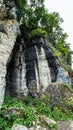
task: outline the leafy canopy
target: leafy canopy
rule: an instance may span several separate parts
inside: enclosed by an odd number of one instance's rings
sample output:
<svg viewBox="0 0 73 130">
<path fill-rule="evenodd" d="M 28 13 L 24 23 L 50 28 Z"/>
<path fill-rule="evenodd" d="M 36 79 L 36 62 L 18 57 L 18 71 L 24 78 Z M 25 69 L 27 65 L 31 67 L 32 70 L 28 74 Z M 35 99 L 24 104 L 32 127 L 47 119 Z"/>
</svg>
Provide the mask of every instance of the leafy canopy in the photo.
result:
<svg viewBox="0 0 73 130">
<path fill-rule="evenodd" d="M 30 30 L 26 32 L 29 38 L 34 36 L 35 34 L 35 36 L 40 35 L 40 36 L 45 34 L 49 41 L 50 42 L 54 45 L 54 47 L 60 51 L 62 55 L 62 56 L 65 60 L 68 65 L 71 65 L 71 54 L 73 53 L 70 49 L 69 44 L 67 44 L 66 40 L 68 36 L 67 34 L 63 32 L 63 30 L 60 25 L 63 21 L 63 20 L 57 12 L 49 13 L 47 9 L 45 9 L 44 2 L 44 0 L 15 0 L 17 5 L 19 8 L 22 19 L 22 23 L 26 26 L 27 30 Z M 44 30 L 44 34 L 43 32 Z"/>
</svg>

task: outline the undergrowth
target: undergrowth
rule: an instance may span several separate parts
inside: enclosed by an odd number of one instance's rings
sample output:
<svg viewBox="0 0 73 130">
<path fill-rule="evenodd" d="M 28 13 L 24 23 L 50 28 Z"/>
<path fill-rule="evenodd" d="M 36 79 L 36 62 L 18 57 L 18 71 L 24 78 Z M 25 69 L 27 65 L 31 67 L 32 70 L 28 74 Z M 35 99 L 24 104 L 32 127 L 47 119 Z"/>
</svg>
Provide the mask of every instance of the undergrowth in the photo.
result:
<svg viewBox="0 0 73 130">
<path fill-rule="evenodd" d="M 73 120 L 73 115 L 72 111 L 68 110 L 64 110 L 64 111 L 59 108 L 55 106 L 54 108 L 51 108 L 50 104 L 46 101 L 47 99 L 44 100 L 41 96 L 40 99 L 33 99 L 32 97 L 28 97 L 23 100 L 20 100 L 9 96 L 5 96 L 5 100 L 0 113 L 0 130 L 10 130 L 13 124 L 19 124 L 24 125 L 28 127 L 33 125 L 33 122 L 36 122 L 38 118 L 38 115 L 46 115 L 46 116 L 55 120 Z M 13 110 L 13 112 L 10 111 Z"/>
</svg>

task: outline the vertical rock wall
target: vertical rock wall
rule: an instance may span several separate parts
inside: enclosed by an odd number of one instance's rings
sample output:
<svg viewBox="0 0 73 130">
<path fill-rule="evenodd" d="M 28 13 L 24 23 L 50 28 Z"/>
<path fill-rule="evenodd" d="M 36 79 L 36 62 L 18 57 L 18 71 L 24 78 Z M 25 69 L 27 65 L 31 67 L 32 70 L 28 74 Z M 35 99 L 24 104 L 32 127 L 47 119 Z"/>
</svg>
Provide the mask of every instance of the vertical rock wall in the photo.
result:
<svg viewBox="0 0 73 130">
<path fill-rule="evenodd" d="M 0 106 L 3 102 L 5 89 L 6 84 L 5 83 L 6 70 L 7 68 L 6 67 L 7 63 L 10 59 L 10 56 L 14 45 L 16 40 L 17 35 L 20 34 L 19 26 L 17 22 L 15 21 L 17 20 L 8 20 L 4 21 L 0 20 Z"/>
<path fill-rule="evenodd" d="M 22 25 L 21 29 L 22 37 L 19 37 L 20 33 L 20 30 L 18 22 L 14 19 L 18 19 L 17 12 L 18 14 L 18 11 L 14 1 L 4 1 L 5 5 L 4 3 L 0 8 L 0 107 L 2 103 L 3 103 L 5 91 L 5 87 L 6 85 L 6 90 L 11 94 L 9 95 L 20 97 L 18 98 L 23 98 L 23 97 L 28 95 L 29 94 L 35 97 L 39 96 L 39 95 L 44 93 L 51 82 L 62 82 L 71 85 L 71 81 L 69 77 L 67 72 L 61 67 L 59 67 L 48 42 L 44 38 L 40 37 L 36 38 L 32 40 L 27 39 L 25 33 L 26 35 L 26 32 Z M 26 42 L 25 44 L 25 40 L 26 38 Z M 23 38 L 23 42 L 22 41 Z"/>
<path fill-rule="evenodd" d="M 26 47 L 24 47 L 25 45 L 25 43 L 16 44 L 14 47 L 14 50 L 12 58 L 8 66 L 7 81 L 7 89 L 12 96 L 16 96 L 21 98 L 22 97 L 27 96 L 29 94 L 33 96 L 34 97 L 36 97 L 43 93 L 51 82 L 55 82 L 57 77 L 57 70 L 58 66 L 55 57 L 54 57 L 50 47 L 49 46 L 48 42 L 47 42 L 42 38 L 37 39 L 39 40 L 35 39 L 34 41 L 28 41 L 30 42 L 26 43 Z"/>
<path fill-rule="evenodd" d="M 60 66 L 59 65 L 58 69 L 57 82 L 59 82 L 67 84 L 67 85 L 71 86 L 71 79 L 67 71 Z"/>
</svg>

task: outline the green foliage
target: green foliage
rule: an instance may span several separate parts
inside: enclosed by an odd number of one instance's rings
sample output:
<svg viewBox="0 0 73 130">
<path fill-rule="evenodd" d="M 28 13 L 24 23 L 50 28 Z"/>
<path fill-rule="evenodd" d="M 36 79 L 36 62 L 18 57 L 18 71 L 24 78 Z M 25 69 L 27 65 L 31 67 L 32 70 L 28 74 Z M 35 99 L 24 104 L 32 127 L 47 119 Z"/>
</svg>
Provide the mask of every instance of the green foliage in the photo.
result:
<svg viewBox="0 0 73 130">
<path fill-rule="evenodd" d="M 72 94 L 73 92 L 73 88 L 72 88 L 66 84 L 62 83 L 63 87 L 66 87 Z"/>
<path fill-rule="evenodd" d="M 22 102 L 24 101 L 14 98 L 12 98 L 12 97 L 8 95 L 6 96 L 5 97 L 4 103 L 2 107 L 4 109 L 12 107 L 22 107 L 22 109 L 25 105 L 26 104 Z"/>
<path fill-rule="evenodd" d="M 62 35 L 60 39 L 59 39 L 57 43 L 57 47 L 56 48 L 61 52 L 62 56 L 62 57 L 66 62 L 68 65 L 71 65 L 71 57 L 72 51 L 70 49 L 69 44 L 67 44 L 65 39 L 68 37 L 66 33 L 65 33 L 63 34 Z"/>
<path fill-rule="evenodd" d="M 58 54 L 60 55 L 61 52 L 61 56 L 63 60 L 64 58 L 65 64 L 66 64 L 71 66 L 71 62 L 72 62 L 71 56 L 73 53 L 70 49 L 69 44 L 67 44 L 66 40 L 68 36 L 67 37 L 67 33 L 64 33 L 63 30 L 60 25 L 63 21 L 63 20 L 57 12 L 49 13 L 47 9 L 45 9 L 44 2 L 44 0 L 28 0 L 30 1 L 24 0 L 15 0 L 16 3 L 20 11 L 20 14 L 22 18 L 22 23 L 27 27 L 29 31 L 26 32 L 29 38 L 33 38 L 37 36 L 44 36 L 46 39 L 48 35 L 48 39 L 50 43 L 51 42 L 58 51 L 57 52 L 56 54 L 59 58 Z"/>
<path fill-rule="evenodd" d="M 69 106 L 69 110 L 64 109 L 66 108 L 56 107 L 56 106 L 53 108 L 51 108 L 50 100 L 50 96 L 51 95 L 47 94 L 43 96 L 42 96 L 38 99 L 34 99 L 31 97 L 27 97 L 23 100 L 19 100 L 15 98 L 9 97 L 11 96 L 6 96 L 5 99 L 4 103 L 2 107 L 2 109 L 0 115 L 0 129 L 4 130 L 9 129 L 10 129 L 12 125 L 16 123 L 17 124 L 19 124 L 27 126 L 31 126 L 33 123 L 33 121 L 37 122 L 36 121 L 38 117 L 38 115 L 46 115 L 48 117 L 52 118 L 56 120 L 73 120 L 73 104 L 69 103 L 71 102 L 66 102 L 67 106 Z M 6 111 L 10 109 L 11 108 L 19 108 L 20 113 L 18 116 L 16 113 L 12 113 L 7 115 Z M 55 130 L 55 125 L 54 127 L 51 123 L 50 128 L 51 130 L 53 129 Z M 64 84 L 62 85 L 67 88 L 68 88 L 68 86 Z"/>
<path fill-rule="evenodd" d="M 34 107 L 30 106 L 26 106 L 24 103 L 24 101 L 18 100 L 15 98 L 9 97 L 11 96 L 6 96 L 5 99 L 5 101 L 3 105 L 2 110 L 0 114 L 1 115 L 0 118 L 0 129 L 5 130 L 9 128 L 11 128 L 12 125 L 16 123 L 28 126 L 32 126 L 30 125 L 34 122 L 32 121 L 36 121 L 36 115 L 34 111 Z M 17 110 L 21 113 L 18 115 L 16 113 L 12 113 L 7 115 L 6 111 L 10 108 L 19 108 L 19 110 Z"/>
<path fill-rule="evenodd" d="M 27 107 L 26 106 L 24 117 L 24 125 L 29 126 L 31 126 L 34 120 L 35 122 L 36 120 L 36 114 L 34 112 L 34 107 L 29 107 L 31 106 Z"/>
<path fill-rule="evenodd" d="M 57 107 L 54 107 L 53 111 L 52 112 L 53 118 L 56 120 L 73 120 L 73 115 L 72 111 L 68 110 L 65 110 L 63 111 Z"/>
<path fill-rule="evenodd" d="M 40 36 L 47 38 L 48 35 L 46 31 L 40 28 L 36 28 L 38 29 L 35 29 L 29 33 L 29 38 L 31 38 L 42 37 Z"/>
<path fill-rule="evenodd" d="M 34 107 L 30 106 L 24 108 L 24 112 L 22 117 L 19 117 L 14 120 L 14 124 L 19 124 L 27 126 L 31 126 L 34 120 L 35 122 L 36 120 L 36 114 L 34 112 Z"/>
<path fill-rule="evenodd" d="M 73 120 L 73 113 L 72 111 L 73 109 L 69 110 L 63 109 L 59 107 L 56 107 L 56 106 L 53 108 L 51 108 L 49 103 L 46 102 L 49 102 L 49 99 L 46 98 L 49 98 L 49 95 L 46 95 L 44 98 L 43 96 L 38 99 L 33 99 L 32 97 L 28 97 L 23 100 L 24 101 L 18 100 L 15 98 L 8 96 L 5 97 L 5 101 L 3 105 L 2 109 L 0 113 L 0 129 L 3 130 L 10 130 L 13 124 L 19 124 L 27 126 L 31 126 L 33 123 L 33 121 L 36 122 L 38 118 L 38 115 L 46 115 L 46 116 L 56 120 Z M 7 113 L 6 111 L 10 109 L 11 108 L 19 108 L 19 111 L 21 111 L 19 115 L 16 114 L 16 112 L 8 114 Z M 52 124 L 49 125 L 51 126 L 49 126 L 51 130 L 54 130 L 58 127 Z M 67 105 L 69 105 L 72 109 L 73 107 L 73 105 L 68 102 Z"/>
<path fill-rule="evenodd" d="M 49 126 L 50 130 L 57 130 L 58 128 L 57 124 L 55 124 L 51 123 Z"/>
<path fill-rule="evenodd" d="M 42 102 L 41 103 L 41 104 L 37 106 L 38 115 L 39 114 L 40 114 L 48 116 L 48 117 L 52 118 L 52 112 L 50 106 L 46 106 L 46 104 Z"/>
<path fill-rule="evenodd" d="M 27 4 L 27 0 L 21 0 L 23 1 L 19 0 L 15 0 L 16 5 L 17 5 L 22 16 L 23 16 L 25 11 L 26 11 Z"/>
</svg>

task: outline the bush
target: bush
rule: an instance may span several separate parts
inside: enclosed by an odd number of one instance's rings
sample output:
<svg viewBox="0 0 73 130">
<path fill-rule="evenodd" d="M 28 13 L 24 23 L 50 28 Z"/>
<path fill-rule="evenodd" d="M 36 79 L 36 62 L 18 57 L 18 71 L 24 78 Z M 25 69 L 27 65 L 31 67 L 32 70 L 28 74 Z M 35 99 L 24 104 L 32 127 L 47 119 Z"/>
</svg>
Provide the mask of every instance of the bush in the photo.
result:
<svg viewBox="0 0 73 130">
<path fill-rule="evenodd" d="M 29 36 L 29 38 L 42 37 L 48 38 L 47 37 L 48 35 L 46 31 L 40 28 L 36 28 L 38 29 L 35 29 L 28 34 Z"/>
</svg>

